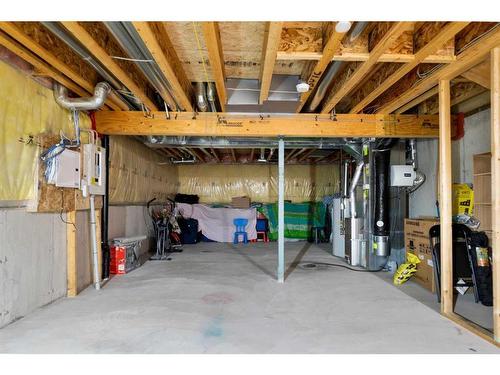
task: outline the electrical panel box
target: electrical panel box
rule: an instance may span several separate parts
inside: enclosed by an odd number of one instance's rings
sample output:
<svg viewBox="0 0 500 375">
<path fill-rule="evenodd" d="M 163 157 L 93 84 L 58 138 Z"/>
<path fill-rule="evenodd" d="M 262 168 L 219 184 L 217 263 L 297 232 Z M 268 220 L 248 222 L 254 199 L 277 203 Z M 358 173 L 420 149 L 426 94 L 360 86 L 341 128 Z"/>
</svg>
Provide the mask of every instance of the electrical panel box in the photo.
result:
<svg viewBox="0 0 500 375">
<path fill-rule="evenodd" d="M 106 159 L 106 149 L 94 144 L 82 144 L 83 162 L 83 169 L 81 187 L 84 196 L 88 196 L 89 194 L 96 195 L 105 195 L 105 168 L 104 164 Z"/>
<path fill-rule="evenodd" d="M 72 188 L 80 189 L 80 153 L 76 151 L 65 149 L 63 152 L 56 156 L 55 163 L 55 184 L 57 187 Z"/>
<path fill-rule="evenodd" d="M 390 176 L 391 186 L 401 186 L 399 187 L 408 186 L 413 186 L 414 181 L 416 177 L 416 173 L 412 165 L 391 165 Z"/>
</svg>

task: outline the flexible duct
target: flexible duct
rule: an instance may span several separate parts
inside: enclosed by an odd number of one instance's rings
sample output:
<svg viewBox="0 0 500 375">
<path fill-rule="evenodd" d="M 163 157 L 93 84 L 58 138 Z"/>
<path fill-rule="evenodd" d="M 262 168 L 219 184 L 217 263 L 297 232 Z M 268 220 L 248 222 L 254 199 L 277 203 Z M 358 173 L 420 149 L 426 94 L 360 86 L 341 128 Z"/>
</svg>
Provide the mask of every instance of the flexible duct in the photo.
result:
<svg viewBox="0 0 500 375">
<path fill-rule="evenodd" d="M 99 82 L 94 89 L 94 94 L 92 97 L 82 98 L 69 98 L 67 88 L 54 81 L 53 89 L 55 101 L 62 107 L 74 111 L 89 111 L 98 109 L 103 106 L 109 93 L 110 93 L 111 89 L 108 83 L 104 82 Z"/>
<path fill-rule="evenodd" d="M 208 110 L 208 106 L 206 93 L 205 86 L 203 82 L 196 82 L 196 97 L 197 107 L 200 112 L 207 112 Z"/>
<path fill-rule="evenodd" d="M 425 174 L 419 170 L 418 171 L 417 162 L 417 155 L 416 140 L 414 139 L 410 139 L 409 141 L 411 160 L 413 168 L 414 169 L 416 173 L 416 177 L 414 181 L 413 182 L 413 186 L 407 189 L 408 194 L 409 193 L 413 193 L 415 191 L 425 182 L 426 178 Z"/>
<path fill-rule="evenodd" d="M 373 171 L 375 187 L 375 204 L 373 225 L 374 249 L 377 256 L 388 256 L 390 253 L 389 241 L 390 227 L 390 213 L 389 209 L 390 189 L 389 184 L 390 162 L 391 149 L 398 139 L 381 139 L 373 150 L 373 164 L 374 162 Z"/>
<path fill-rule="evenodd" d="M 216 104 L 216 91 L 215 86 L 213 82 L 208 82 L 207 85 L 207 98 L 210 105 L 210 108 L 211 112 L 217 112 Z"/>
</svg>

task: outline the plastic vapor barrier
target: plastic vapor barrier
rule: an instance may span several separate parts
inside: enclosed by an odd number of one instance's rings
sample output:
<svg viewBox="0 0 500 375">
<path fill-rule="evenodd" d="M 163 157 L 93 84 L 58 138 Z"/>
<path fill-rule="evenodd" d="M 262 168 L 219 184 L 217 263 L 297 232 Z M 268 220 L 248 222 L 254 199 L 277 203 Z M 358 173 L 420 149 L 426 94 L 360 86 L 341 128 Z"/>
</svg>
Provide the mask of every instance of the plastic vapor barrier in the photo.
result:
<svg viewBox="0 0 500 375">
<path fill-rule="evenodd" d="M 0 61 L 0 80 L 1 84 L 0 99 L 0 201 L 20 201 L 34 199 L 35 195 L 35 177 L 39 148 L 37 144 L 37 136 L 42 133 L 58 135 L 62 130 L 68 138 L 74 138 L 73 124 L 70 112 L 60 107 L 54 100 L 52 90 L 42 86 L 20 71 Z M 80 127 L 84 129 L 90 127 L 90 120 L 86 114 L 80 114 Z M 84 133 L 81 138 L 86 139 Z"/>
<path fill-rule="evenodd" d="M 122 136 L 110 136 L 110 157 L 109 186 L 110 204 L 142 204 L 155 197 L 158 201 L 166 201 L 167 196 L 173 196 L 177 191 L 178 186 L 177 167 L 171 164 L 165 165 L 167 158 L 161 156 L 133 138 Z"/>
<path fill-rule="evenodd" d="M 232 197 L 249 196 L 253 202 L 275 202 L 278 198 L 277 175 L 277 165 L 271 164 L 217 165 L 207 164 L 199 165 L 178 165 L 179 183 L 178 193 L 189 194 L 195 194 L 199 196 L 202 203 L 229 203 Z M 285 199 L 293 202 L 316 201 L 320 200 L 326 195 L 330 195 L 339 191 L 340 186 L 339 167 L 337 163 L 332 165 L 285 165 Z"/>
</svg>

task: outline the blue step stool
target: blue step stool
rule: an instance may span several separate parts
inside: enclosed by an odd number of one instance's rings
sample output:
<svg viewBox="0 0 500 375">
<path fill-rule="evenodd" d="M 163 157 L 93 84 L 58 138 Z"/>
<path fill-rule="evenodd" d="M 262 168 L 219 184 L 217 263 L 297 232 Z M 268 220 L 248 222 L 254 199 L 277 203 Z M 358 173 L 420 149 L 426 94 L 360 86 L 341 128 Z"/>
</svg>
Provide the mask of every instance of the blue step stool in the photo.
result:
<svg viewBox="0 0 500 375">
<path fill-rule="evenodd" d="M 234 238 L 233 243 L 238 245 L 239 241 L 239 235 L 243 236 L 243 243 L 247 244 L 248 240 L 248 236 L 246 231 L 246 227 L 248 223 L 248 219 L 241 218 L 237 218 L 233 220 L 233 222 L 236 228 L 234 234 Z"/>
</svg>

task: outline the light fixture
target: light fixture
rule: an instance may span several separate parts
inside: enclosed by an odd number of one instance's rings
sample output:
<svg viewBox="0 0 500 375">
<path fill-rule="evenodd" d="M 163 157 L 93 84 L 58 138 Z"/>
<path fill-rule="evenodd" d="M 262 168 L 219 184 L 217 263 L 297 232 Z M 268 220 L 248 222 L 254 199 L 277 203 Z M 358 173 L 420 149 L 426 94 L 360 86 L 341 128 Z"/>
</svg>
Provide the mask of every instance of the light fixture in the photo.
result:
<svg viewBox="0 0 500 375">
<path fill-rule="evenodd" d="M 307 83 L 301 80 L 296 86 L 296 89 L 298 93 L 304 93 L 308 91 L 309 91 L 310 87 L 311 86 Z"/>
<path fill-rule="evenodd" d="M 345 33 L 349 31 L 351 27 L 352 23 L 349 21 L 340 21 L 336 23 L 335 27 L 335 31 L 339 33 Z"/>
</svg>

